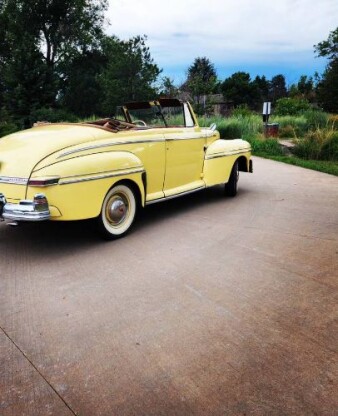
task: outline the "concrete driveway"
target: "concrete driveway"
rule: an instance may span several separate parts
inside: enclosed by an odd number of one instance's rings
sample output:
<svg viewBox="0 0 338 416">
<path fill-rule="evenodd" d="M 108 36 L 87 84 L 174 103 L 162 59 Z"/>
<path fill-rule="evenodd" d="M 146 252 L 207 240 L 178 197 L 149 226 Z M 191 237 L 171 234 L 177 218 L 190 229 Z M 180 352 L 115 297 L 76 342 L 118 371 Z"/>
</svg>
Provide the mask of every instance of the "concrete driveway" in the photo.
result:
<svg viewBox="0 0 338 416">
<path fill-rule="evenodd" d="M 338 415 L 338 178 L 324 174 L 255 157 L 253 175 L 241 173 L 238 196 L 233 199 L 223 198 L 221 188 L 209 189 L 198 194 L 149 207 L 141 215 L 131 234 L 116 242 L 102 242 L 91 232 L 89 222 L 63 224 L 52 223 L 23 225 L 14 229 L 0 223 L 0 416 L 95 415 L 176 415 Z"/>
</svg>

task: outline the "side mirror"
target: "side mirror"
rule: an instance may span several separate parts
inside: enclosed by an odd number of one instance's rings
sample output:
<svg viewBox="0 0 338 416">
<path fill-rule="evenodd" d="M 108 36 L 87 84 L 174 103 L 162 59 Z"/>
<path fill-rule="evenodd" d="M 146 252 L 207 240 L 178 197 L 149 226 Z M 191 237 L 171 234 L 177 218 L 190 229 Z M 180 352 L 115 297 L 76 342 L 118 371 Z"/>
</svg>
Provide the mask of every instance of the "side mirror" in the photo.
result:
<svg viewBox="0 0 338 416">
<path fill-rule="evenodd" d="M 215 131 L 217 127 L 216 124 L 217 123 L 212 123 L 209 127 L 209 128 L 211 131 Z"/>
</svg>

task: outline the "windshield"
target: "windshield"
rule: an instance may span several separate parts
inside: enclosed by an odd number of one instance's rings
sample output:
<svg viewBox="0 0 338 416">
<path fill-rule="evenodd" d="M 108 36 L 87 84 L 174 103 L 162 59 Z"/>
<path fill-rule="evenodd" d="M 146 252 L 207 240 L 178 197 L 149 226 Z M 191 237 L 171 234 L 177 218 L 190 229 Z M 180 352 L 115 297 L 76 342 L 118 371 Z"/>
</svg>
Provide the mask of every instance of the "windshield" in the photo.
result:
<svg viewBox="0 0 338 416">
<path fill-rule="evenodd" d="M 158 101 L 142 102 L 136 102 L 128 103 L 117 109 L 116 118 L 120 120 L 124 120 L 130 123 L 133 123 L 139 126 L 150 127 L 194 127 L 195 123 L 188 104 L 175 99 L 159 99 Z"/>
<path fill-rule="evenodd" d="M 160 106 L 154 105 L 149 108 L 135 109 L 127 108 L 132 122 L 140 125 L 145 124 L 143 125 L 158 127 L 165 127 L 165 123 L 161 111 Z"/>
</svg>

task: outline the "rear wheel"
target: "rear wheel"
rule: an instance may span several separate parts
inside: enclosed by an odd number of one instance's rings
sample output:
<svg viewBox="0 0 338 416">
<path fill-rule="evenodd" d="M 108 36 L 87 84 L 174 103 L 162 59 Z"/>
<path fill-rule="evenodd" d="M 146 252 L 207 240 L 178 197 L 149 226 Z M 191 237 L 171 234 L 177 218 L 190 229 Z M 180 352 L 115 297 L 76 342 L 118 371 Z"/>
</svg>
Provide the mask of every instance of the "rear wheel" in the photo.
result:
<svg viewBox="0 0 338 416">
<path fill-rule="evenodd" d="M 229 179 L 228 183 L 225 184 L 225 195 L 232 197 L 236 196 L 237 192 L 237 188 L 239 177 L 238 162 L 237 160 L 233 166 Z"/>
<path fill-rule="evenodd" d="M 102 236 L 107 239 L 115 239 L 124 236 L 130 229 L 134 221 L 136 213 L 136 207 L 137 205 L 134 193 L 130 187 L 124 184 L 120 184 L 112 188 L 107 194 L 103 202 L 101 212 L 98 218 L 97 218 L 99 230 Z"/>
</svg>

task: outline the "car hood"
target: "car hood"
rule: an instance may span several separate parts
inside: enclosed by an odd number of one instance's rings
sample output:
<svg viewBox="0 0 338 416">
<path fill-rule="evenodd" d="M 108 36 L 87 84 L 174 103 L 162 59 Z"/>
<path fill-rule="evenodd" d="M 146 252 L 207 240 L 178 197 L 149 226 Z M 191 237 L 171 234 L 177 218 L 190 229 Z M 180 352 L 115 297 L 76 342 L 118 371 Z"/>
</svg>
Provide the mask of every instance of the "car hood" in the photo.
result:
<svg viewBox="0 0 338 416">
<path fill-rule="evenodd" d="M 101 137 L 107 137 L 113 134 L 101 129 L 89 126 L 77 125 L 55 125 L 51 124 L 32 128 L 4 137 L 0 139 L 0 177 L 28 178 L 34 168 L 40 161 L 56 152 L 78 144 L 89 142 Z"/>
</svg>

